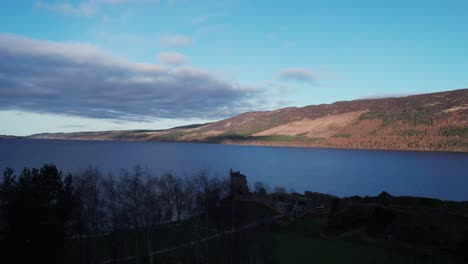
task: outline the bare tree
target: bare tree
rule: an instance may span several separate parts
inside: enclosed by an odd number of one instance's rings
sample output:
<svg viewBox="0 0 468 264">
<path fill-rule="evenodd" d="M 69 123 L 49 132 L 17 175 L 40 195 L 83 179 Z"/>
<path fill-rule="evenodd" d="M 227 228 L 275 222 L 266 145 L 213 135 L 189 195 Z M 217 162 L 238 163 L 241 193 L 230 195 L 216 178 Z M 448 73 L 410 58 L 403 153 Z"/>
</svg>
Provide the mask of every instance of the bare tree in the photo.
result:
<svg viewBox="0 0 468 264">
<path fill-rule="evenodd" d="M 106 219 L 106 224 L 108 232 L 115 232 L 123 227 L 123 221 L 121 216 L 122 212 L 121 204 L 119 202 L 123 198 L 119 197 L 121 194 L 118 188 L 118 183 L 115 177 L 110 173 L 104 178 L 102 182 L 103 190 L 104 204 Z"/>
<path fill-rule="evenodd" d="M 146 241 L 146 251 L 149 258 L 151 264 L 153 263 L 153 256 L 151 253 L 153 249 L 153 232 L 156 227 L 162 223 L 163 217 L 163 213 L 161 204 L 162 200 L 161 194 L 159 192 L 158 188 L 159 182 L 158 178 L 153 176 L 147 175 L 143 184 L 142 197 L 142 225 L 144 233 L 144 238 Z"/>
<path fill-rule="evenodd" d="M 137 263 L 139 262 L 142 252 L 142 248 L 139 242 L 139 236 L 138 236 L 144 227 L 144 208 L 143 204 L 144 182 L 145 173 L 141 166 L 138 165 L 133 168 L 132 172 L 125 170 L 123 170 L 120 176 L 118 184 L 118 189 L 121 195 L 119 195 L 119 203 L 122 211 L 120 215 L 123 222 L 123 226 L 127 229 L 132 230 L 136 233 L 135 246 L 135 251 Z"/>
<path fill-rule="evenodd" d="M 103 206 L 102 176 L 97 168 L 88 167 L 84 172 L 76 176 L 75 183 L 76 183 L 75 188 L 79 194 L 79 201 L 81 208 L 81 217 L 84 224 L 85 232 L 89 234 L 97 234 L 103 231 L 102 227 L 105 225 L 105 221 Z"/>
<path fill-rule="evenodd" d="M 142 168 L 139 166 L 135 166 L 132 173 L 125 170 L 121 173 L 119 182 L 118 187 L 120 194 L 121 192 L 120 201 L 124 214 L 121 216 L 124 220 L 124 224 L 127 228 L 137 230 L 141 229 L 142 215 L 142 194 L 144 189 L 143 182 L 144 173 Z"/>
<path fill-rule="evenodd" d="M 201 213 L 200 212 L 204 211 L 204 194 L 208 191 L 209 185 L 209 180 L 207 171 L 201 171 L 192 179 L 193 187 L 194 185 L 195 201 L 195 212 L 196 210 L 199 215 Z"/>
<path fill-rule="evenodd" d="M 184 202 L 186 209 L 186 213 L 188 218 L 189 218 L 195 215 L 197 192 L 196 184 L 194 180 L 194 178 L 186 178 L 184 182 L 184 193 L 183 197 L 185 201 Z"/>
<path fill-rule="evenodd" d="M 175 177 L 174 186 L 174 207 L 176 216 L 176 220 L 179 221 L 183 218 L 186 213 L 187 206 L 186 201 L 188 200 L 184 197 L 187 193 L 185 189 L 184 183 L 182 179 L 178 177 Z"/>
<path fill-rule="evenodd" d="M 274 188 L 274 192 L 279 193 L 287 193 L 287 192 L 285 188 L 281 186 L 278 186 Z"/>
<path fill-rule="evenodd" d="M 163 218 L 164 222 L 169 222 L 173 221 L 174 209 L 175 205 L 174 201 L 175 187 L 175 183 L 176 179 L 175 178 L 172 174 L 168 173 L 168 174 L 163 175 L 159 180 L 158 186 L 162 201 Z"/>
<path fill-rule="evenodd" d="M 89 168 L 77 177 L 76 190 L 75 194 L 80 202 L 78 222 L 82 221 L 84 230 L 89 234 L 97 234 L 101 232 L 108 232 L 111 237 L 112 258 L 117 261 L 125 243 L 122 239 L 134 238 L 134 248 L 136 263 L 139 263 L 148 256 L 150 264 L 154 262 L 153 255 L 155 230 L 163 224 L 191 218 L 196 232 L 200 231 L 199 238 L 203 238 L 209 218 L 218 221 L 218 212 L 221 201 L 229 195 L 229 183 L 226 178 L 210 177 L 206 171 L 202 171 L 194 177 L 184 180 L 172 174 L 165 174 L 158 178 L 144 170 L 140 166 L 136 166 L 130 171 L 124 170 L 116 177 L 109 173 L 105 178 L 96 168 Z M 92 256 L 85 261 L 96 261 Z M 129 236 L 130 233 L 135 235 Z"/>
<path fill-rule="evenodd" d="M 254 192 L 259 195 L 265 195 L 271 192 L 271 191 L 270 187 L 266 184 L 262 182 L 258 181 L 254 183 Z"/>
</svg>

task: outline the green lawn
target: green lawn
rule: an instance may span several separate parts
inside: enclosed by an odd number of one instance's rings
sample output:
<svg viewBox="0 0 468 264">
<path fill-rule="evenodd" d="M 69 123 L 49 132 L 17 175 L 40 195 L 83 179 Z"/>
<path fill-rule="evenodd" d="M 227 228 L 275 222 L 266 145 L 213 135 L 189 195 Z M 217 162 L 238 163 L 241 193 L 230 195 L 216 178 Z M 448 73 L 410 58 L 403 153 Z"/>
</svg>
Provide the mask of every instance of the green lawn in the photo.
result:
<svg viewBox="0 0 468 264">
<path fill-rule="evenodd" d="M 177 223 L 166 224 L 154 229 L 151 233 L 152 238 L 151 243 L 151 250 L 153 251 L 176 246 L 215 234 L 230 228 L 233 224 L 236 226 L 240 226 L 251 223 L 264 218 L 270 217 L 276 214 L 274 211 L 267 207 L 254 202 L 225 200 L 221 205 L 216 212 L 212 212 L 212 216 L 206 215 L 202 215 L 189 221 L 184 221 Z M 147 251 L 147 236 L 143 231 L 139 232 L 133 231 L 122 231 L 115 234 L 95 237 L 88 239 L 75 239 L 67 240 L 65 248 L 68 263 L 84 263 L 96 261 L 99 262 L 114 258 L 119 259 L 134 255 L 144 256 Z M 169 256 L 182 256 L 188 259 L 194 254 L 202 254 L 203 252 L 196 253 L 197 249 L 210 250 L 209 252 L 215 252 L 214 257 L 222 256 L 222 246 L 220 249 L 219 238 L 204 245 L 200 245 L 195 248 L 190 248 L 178 250 L 162 256 L 162 258 Z M 255 235 L 249 234 L 249 239 L 239 238 L 237 242 L 243 246 L 245 240 L 253 241 L 257 243 Z M 231 239 L 227 239 L 222 245 L 228 245 L 225 243 L 232 243 Z M 143 256 L 143 264 L 146 261 Z M 244 253 L 248 256 L 251 253 Z"/>
<path fill-rule="evenodd" d="M 321 220 L 317 218 L 305 218 L 295 220 L 286 224 L 264 224 L 251 229 L 213 239 L 203 243 L 181 248 L 155 256 L 155 263 L 223 263 L 227 261 L 233 263 L 358 263 L 362 264 L 371 263 L 463 263 L 443 256 L 429 256 L 403 248 L 394 244 L 381 243 L 377 244 L 371 244 L 355 238 L 326 240 L 319 235 L 322 227 Z M 70 263 L 86 263 L 88 259 L 101 260 L 112 258 L 113 246 L 118 250 L 114 253 L 116 257 L 133 256 L 136 252 L 135 248 L 137 242 L 141 251 L 139 256 L 144 256 L 144 241 L 141 236 L 134 233 L 123 233 L 116 237 L 106 236 L 92 239 L 87 242 L 69 241 Z M 154 231 L 153 236 L 153 250 L 179 245 L 184 242 L 216 233 L 213 229 L 225 230 L 231 225 L 230 221 L 213 222 L 202 216 L 197 223 L 208 228 L 194 229 L 197 224 L 186 222 L 167 225 Z M 237 217 L 236 224 L 240 225 L 273 215 L 273 210 L 252 202 L 227 202 L 220 207 L 220 212 L 231 212 L 233 204 L 237 213 L 227 215 Z M 139 263 L 147 263 L 148 259 L 142 257 Z"/>
<path fill-rule="evenodd" d="M 116 258 L 118 259 L 136 255 L 136 253 L 143 256 L 147 251 L 147 242 L 145 233 L 132 231 L 122 231 L 115 234 L 78 240 L 80 239 L 67 240 L 66 247 L 66 252 L 68 263 L 85 263 L 88 261 L 101 261 Z M 151 233 L 152 237 L 152 250 L 157 250 L 178 245 L 201 237 L 205 237 L 216 233 L 215 229 L 204 222 L 200 221 L 198 223 L 184 222 L 164 225 L 156 229 Z"/>
<path fill-rule="evenodd" d="M 353 136 L 350 134 L 336 134 L 334 135 L 333 136 L 333 137 L 340 138 L 350 138 Z"/>
<path fill-rule="evenodd" d="M 274 235 L 276 256 L 279 263 L 337 263 L 341 264 L 346 263 L 359 263 L 361 264 L 370 263 L 459 263 L 453 260 L 445 258 L 441 256 L 429 256 L 393 246 L 375 245 L 360 241 L 330 240 L 323 239 L 319 236 L 320 222 L 316 219 L 302 219 L 294 222 L 286 226 L 279 227 L 275 230 Z"/>
</svg>

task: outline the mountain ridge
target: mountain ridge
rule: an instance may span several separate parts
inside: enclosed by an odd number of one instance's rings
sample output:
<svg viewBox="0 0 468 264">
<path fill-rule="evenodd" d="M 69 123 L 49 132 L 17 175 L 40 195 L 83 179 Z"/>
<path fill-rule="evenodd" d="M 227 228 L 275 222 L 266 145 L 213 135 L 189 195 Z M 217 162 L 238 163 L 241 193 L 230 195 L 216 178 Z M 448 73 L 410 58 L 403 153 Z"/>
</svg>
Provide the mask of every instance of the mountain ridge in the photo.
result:
<svg viewBox="0 0 468 264">
<path fill-rule="evenodd" d="M 397 97 L 340 101 L 330 104 L 310 105 L 302 107 L 290 107 L 269 111 L 259 111 L 247 112 L 212 123 L 185 126 L 164 130 L 140 130 L 93 132 L 57 133 L 38 134 L 27 137 L 36 139 L 107 140 L 197 142 L 253 145 L 341 148 L 365 149 L 414 150 L 443 151 L 459 151 L 468 152 L 468 88 L 450 91 Z"/>
</svg>

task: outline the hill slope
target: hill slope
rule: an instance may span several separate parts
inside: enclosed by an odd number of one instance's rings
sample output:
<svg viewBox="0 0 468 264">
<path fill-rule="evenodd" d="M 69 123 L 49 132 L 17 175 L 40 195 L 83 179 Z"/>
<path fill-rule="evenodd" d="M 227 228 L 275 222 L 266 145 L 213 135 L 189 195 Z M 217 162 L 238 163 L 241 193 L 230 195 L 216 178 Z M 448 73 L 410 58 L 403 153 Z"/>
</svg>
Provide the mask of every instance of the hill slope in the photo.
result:
<svg viewBox="0 0 468 264">
<path fill-rule="evenodd" d="M 468 89 L 395 98 L 370 99 L 336 102 L 332 104 L 313 105 L 300 108 L 292 107 L 272 111 L 248 112 L 220 121 L 199 126 L 176 128 L 167 130 L 141 131 L 119 131 L 66 133 L 34 135 L 30 138 L 113 140 L 183 141 L 259 145 L 351 148 L 380 149 L 468 151 Z"/>
</svg>

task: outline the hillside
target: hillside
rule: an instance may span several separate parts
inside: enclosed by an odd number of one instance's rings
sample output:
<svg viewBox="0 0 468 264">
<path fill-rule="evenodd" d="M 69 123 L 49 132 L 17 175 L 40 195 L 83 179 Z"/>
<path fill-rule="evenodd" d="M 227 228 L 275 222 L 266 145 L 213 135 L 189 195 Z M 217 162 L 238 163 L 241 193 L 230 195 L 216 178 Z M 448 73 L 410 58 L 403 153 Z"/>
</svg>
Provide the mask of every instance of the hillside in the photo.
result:
<svg viewBox="0 0 468 264">
<path fill-rule="evenodd" d="M 33 135 L 29 138 L 104 140 L 172 141 L 199 142 L 257 145 L 346 148 L 369 149 L 422 150 L 453 151 L 468 151 L 468 89 L 394 98 L 368 99 L 336 102 L 332 104 L 312 105 L 300 108 L 292 107 L 272 111 L 248 112 L 223 120 L 208 124 L 176 128 L 165 130 L 154 130 L 91 132 L 44 134 Z"/>
<path fill-rule="evenodd" d="M 0 139 L 9 139 L 18 138 L 16 136 L 6 135 L 0 135 Z"/>
</svg>

